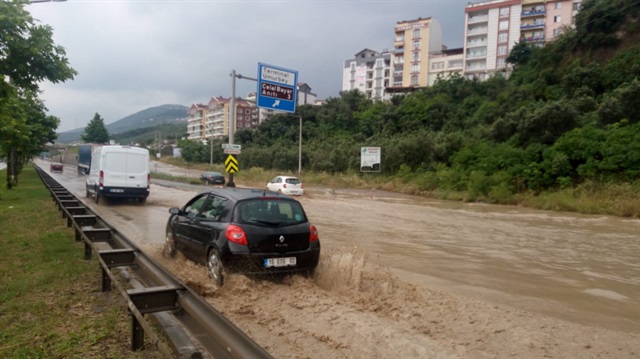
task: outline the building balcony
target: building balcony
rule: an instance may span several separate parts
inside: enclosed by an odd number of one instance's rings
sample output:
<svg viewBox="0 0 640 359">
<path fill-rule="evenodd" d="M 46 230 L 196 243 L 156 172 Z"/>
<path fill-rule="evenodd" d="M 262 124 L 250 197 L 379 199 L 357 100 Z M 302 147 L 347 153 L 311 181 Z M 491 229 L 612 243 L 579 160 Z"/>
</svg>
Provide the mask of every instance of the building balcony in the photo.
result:
<svg viewBox="0 0 640 359">
<path fill-rule="evenodd" d="M 467 48 L 487 47 L 487 41 L 475 41 L 471 42 L 467 42 L 466 47 Z"/>
<path fill-rule="evenodd" d="M 466 56 L 467 59 L 484 59 L 487 57 L 487 53 L 486 52 L 483 52 L 479 53 L 468 53 Z"/>
<path fill-rule="evenodd" d="M 522 24 L 520 27 L 521 30 L 533 29 L 537 29 L 544 28 L 545 25 L 544 22 L 537 22 L 539 23 L 527 24 Z"/>
<path fill-rule="evenodd" d="M 533 10 L 532 9 L 528 10 L 523 10 L 521 14 L 521 18 L 532 17 L 540 16 L 544 16 L 546 12 L 546 10 L 542 9 L 537 9 Z"/>
<path fill-rule="evenodd" d="M 484 65 L 480 65 L 468 66 L 464 69 L 465 73 L 478 72 L 482 72 L 486 71 L 486 65 L 482 64 Z"/>
<path fill-rule="evenodd" d="M 538 35 L 540 36 L 536 36 L 522 37 L 521 36 L 520 41 L 529 43 L 533 43 L 544 42 L 545 40 L 545 36 L 543 35 Z"/>
<path fill-rule="evenodd" d="M 397 55 L 398 54 L 403 54 L 404 52 L 404 47 L 398 47 L 400 48 L 395 48 L 393 52 L 393 53 Z"/>
<path fill-rule="evenodd" d="M 474 24 L 479 23 L 488 22 L 488 15 L 482 15 L 478 16 L 470 16 L 468 19 L 468 24 Z"/>
<path fill-rule="evenodd" d="M 488 33 L 488 29 L 487 27 L 483 27 L 481 28 L 477 28 L 469 29 L 467 32 L 467 36 L 485 35 Z"/>
</svg>

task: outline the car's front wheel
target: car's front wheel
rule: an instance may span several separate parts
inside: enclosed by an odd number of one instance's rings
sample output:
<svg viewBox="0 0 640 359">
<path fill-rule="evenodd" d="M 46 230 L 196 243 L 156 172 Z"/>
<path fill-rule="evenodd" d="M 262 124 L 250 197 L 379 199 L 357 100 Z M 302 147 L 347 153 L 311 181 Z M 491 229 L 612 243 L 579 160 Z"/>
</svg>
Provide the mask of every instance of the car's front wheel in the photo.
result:
<svg viewBox="0 0 640 359">
<path fill-rule="evenodd" d="M 222 263 L 220 255 L 217 249 L 213 248 L 209 252 L 207 259 L 207 268 L 208 274 L 216 286 L 221 287 L 224 281 L 224 272 Z"/>
</svg>

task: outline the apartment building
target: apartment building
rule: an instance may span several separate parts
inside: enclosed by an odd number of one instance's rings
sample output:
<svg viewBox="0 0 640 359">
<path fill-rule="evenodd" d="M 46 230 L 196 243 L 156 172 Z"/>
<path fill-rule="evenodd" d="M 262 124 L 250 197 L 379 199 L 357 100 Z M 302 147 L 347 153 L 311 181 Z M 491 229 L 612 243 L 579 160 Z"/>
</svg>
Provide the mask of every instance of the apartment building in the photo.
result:
<svg viewBox="0 0 640 359">
<path fill-rule="evenodd" d="M 188 110 L 187 125 L 188 140 L 194 140 L 203 139 L 205 136 L 205 125 L 206 117 L 208 110 L 208 106 L 201 104 L 195 104 L 194 102 Z"/>
<path fill-rule="evenodd" d="M 566 28 L 575 26 L 575 17 L 581 6 L 582 0 L 547 0 L 545 6 L 546 20 L 544 32 L 546 41 L 553 41 L 558 36 L 564 32 Z M 523 2 L 523 9 L 525 8 L 524 1 Z"/>
<path fill-rule="evenodd" d="M 424 19 L 420 18 L 409 21 L 399 21 L 394 29 L 395 36 L 394 41 L 394 47 L 392 59 L 392 81 L 391 86 L 388 90 L 395 93 L 400 92 L 407 92 L 419 87 L 425 87 L 428 83 L 429 61 L 430 53 L 439 52 L 443 50 L 442 39 L 442 32 L 440 24 L 437 19 L 429 17 Z"/>
<path fill-rule="evenodd" d="M 542 46 L 562 33 L 565 28 L 573 26 L 575 16 L 582 0 L 493 0 L 484 2 L 470 3 L 465 9 L 464 75 L 468 78 L 474 78 L 483 80 L 499 72 L 509 73 L 511 69 L 506 62 L 506 58 L 515 44 L 522 41 L 537 44 Z"/>
<path fill-rule="evenodd" d="M 365 48 L 361 51 L 355 54 L 354 59 L 349 59 L 344 62 L 343 73 L 342 91 L 348 91 L 356 89 L 365 94 L 367 98 L 375 100 L 388 100 L 390 97 L 386 90 L 390 85 L 391 61 L 391 53 L 388 51 L 379 52 Z"/>
<path fill-rule="evenodd" d="M 456 74 L 462 76 L 463 74 L 464 52 L 464 48 L 458 48 L 454 49 L 446 49 L 439 52 L 431 53 L 429 57 L 429 68 L 427 85 L 431 86 L 436 83 L 439 79 L 447 79 Z"/>
<path fill-rule="evenodd" d="M 520 21 L 522 5 L 520 0 L 494 0 L 480 3 L 470 3 L 465 9 L 464 61 L 464 75 L 470 79 L 484 80 L 500 71 L 509 71 L 506 60 L 510 51 L 520 38 Z"/>
<path fill-rule="evenodd" d="M 205 130 L 206 128 L 205 138 L 220 138 L 229 135 L 229 128 L 231 109 L 231 99 L 218 96 L 213 96 L 210 100 L 207 106 L 207 112 L 205 116 Z M 238 97 L 234 102 L 235 106 L 235 129 L 252 128 L 257 126 L 257 109 L 254 103 Z"/>
</svg>

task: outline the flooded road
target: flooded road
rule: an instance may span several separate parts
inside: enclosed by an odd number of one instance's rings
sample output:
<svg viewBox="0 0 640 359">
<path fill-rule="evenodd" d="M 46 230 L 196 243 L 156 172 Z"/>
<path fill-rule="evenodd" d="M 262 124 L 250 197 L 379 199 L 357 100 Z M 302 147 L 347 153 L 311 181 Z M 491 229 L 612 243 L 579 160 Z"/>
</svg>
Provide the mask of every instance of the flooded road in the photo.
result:
<svg viewBox="0 0 640 359">
<path fill-rule="evenodd" d="M 338 190 L 305 188 L 307 193 L 300 199 L 311 221 L 318 228 L 323 248 L 320 267 L 314 280 L 295 279 L 284 284 L 252 282 L 241 276 L 232 277 L 226 286 L 217 293 L 208 287 L 204 269 L 184 260 L 173 262 L 159 259 L 188 283 L 195 283 L 212 304 L 278 358 L 356 357 L 383 358 L 393 355 L 404 357 L 586 357 L 634 358 L 640 356 L 640 220 L 533 210 L 515 207 L 439 201 L 378 191 Z M 181 205 L 204 186 L 169 187 L 162 181 L 154 180 L 146 206 L 130 202 L 88 202 L 89 207 L 146 250 L 159 253 L 163 242 L 168 207 Z M 79 198 L 84 199 L 84 179 L 69 171 L 55 177 Z"/>
<path fill-rule="evenodd" d="M 357 246 L 380 256 L 381 262 L 393 269 L 400 278 L 410 282 L 448 290 L 460 294 L 510 305 L 580 323 L 633 332 L 640 332 L 640 220 L 533 210 L 515 207 L 438 201 L 375 191 L 336 191 L 302 199 L 311 218 L 315 220 L 326 246 Z"/>
</svg>

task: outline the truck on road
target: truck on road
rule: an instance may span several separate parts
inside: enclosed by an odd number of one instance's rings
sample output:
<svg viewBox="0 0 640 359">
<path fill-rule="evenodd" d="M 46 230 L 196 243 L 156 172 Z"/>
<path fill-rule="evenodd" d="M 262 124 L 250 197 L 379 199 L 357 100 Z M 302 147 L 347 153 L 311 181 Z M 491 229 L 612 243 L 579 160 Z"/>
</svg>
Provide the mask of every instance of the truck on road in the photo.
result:
<svg viewBox="0 0 640 359">
<path fill-rule="evenodd" d="M 87 144 L 80 144 L 78 147 L 78 175 L 85 174 L 89 174 L 91 165 L 91 159 L 93 150 L 103 145 L 101 144 L 96 144 L 91 143 Z"/>
</svg>

